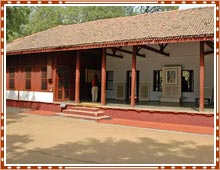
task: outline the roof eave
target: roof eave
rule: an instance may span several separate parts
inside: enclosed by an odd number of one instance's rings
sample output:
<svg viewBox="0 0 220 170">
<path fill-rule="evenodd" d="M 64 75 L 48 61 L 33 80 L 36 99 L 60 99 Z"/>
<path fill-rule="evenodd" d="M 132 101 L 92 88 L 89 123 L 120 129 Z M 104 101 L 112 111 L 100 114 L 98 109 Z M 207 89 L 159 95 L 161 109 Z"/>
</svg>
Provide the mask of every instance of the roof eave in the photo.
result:
<svg viewBox="0 0 220 170">
<path fill-rule="evenodd" d="M 62 51 L 81 50 L 85 49 L 104 48 L 112 47 L 125 46 L 133 46 L 150 44 L 154 44 L 171 43 L 186 42 L 205 41 L 211 40 L 212 42 L 214 39 L 214 34 L 209 34 L 211 35 L 202 36 L 190 37 L 178 37 L 170 38 L 154 39 L 156 38 L 147 39 L 129 40 L 119 41 L 107 42 L 97 43 L 85 44 L 69 46 L 57 47 L 42 48 L 36 49 L 23 50 L 6 52 L 7 55 L 12 55 L 27 54 L 36 53 L 53 52 Z"/>
</svg>

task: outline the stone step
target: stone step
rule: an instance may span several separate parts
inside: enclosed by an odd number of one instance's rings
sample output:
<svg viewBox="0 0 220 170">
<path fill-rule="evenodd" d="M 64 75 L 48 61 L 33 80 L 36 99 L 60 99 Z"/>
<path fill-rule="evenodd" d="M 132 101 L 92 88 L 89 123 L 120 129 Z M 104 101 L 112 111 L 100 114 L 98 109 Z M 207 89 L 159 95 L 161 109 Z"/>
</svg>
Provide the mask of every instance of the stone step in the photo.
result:
<svg viewBox="0 0 220 170">
<path fill-rule="evenodd" d="M 73 106 L 67 109 L 78 110 L 91 111 L 99 111 L 100 109 L 99 108 L 91 107 L 76 107 L 78 106 L 75 107 Z"/>
<path fill-rule="evenodd" d="M 102 111 L 90 111 L 82 110 L 70 109 L 66 109 L 61 112 L 68 114 L 77 115 L 91 116 L 96 117 L 100 116 L 104 116 L 104 112 Z"/>
<path fill-rule="evenodd" d="M 54 115 L 66 117 L 79 119 L 92 120 L 97 121 L 105 119 L 111 119 L 111 117 L 107 116 L 96 116 L 98 117 L 90 116 L 81 115 L 73 114 L 68 114 L 61 112 L 59 113 L 57 113 Z"/>
</svg>

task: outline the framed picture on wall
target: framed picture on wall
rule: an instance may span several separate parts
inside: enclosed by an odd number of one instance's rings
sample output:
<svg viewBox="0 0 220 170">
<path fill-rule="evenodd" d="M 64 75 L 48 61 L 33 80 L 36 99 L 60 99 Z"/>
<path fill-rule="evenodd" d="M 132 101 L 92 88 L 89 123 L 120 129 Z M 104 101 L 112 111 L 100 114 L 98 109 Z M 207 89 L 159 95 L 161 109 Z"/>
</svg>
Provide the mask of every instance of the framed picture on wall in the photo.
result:
<svg viewBox="0 0 220 170">
<path fill-rule="evenodd" d="M 177 69 L 173 68 L 168 68 L 170 69 L 166 69 L 166 84 L 177 84 Z"/>
</svg>

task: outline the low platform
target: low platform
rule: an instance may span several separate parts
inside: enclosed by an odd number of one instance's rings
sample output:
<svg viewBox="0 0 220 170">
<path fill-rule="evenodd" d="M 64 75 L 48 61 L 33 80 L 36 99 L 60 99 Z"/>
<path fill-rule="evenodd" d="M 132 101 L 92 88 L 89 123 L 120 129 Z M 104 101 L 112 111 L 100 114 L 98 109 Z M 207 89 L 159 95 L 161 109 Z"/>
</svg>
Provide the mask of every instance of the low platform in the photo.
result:
<svg viewBox="0 0 220 170">
<path fill-rule="evenodd" d="M 90 116 L 88 110 L 97 110 L 104 112 L 104 115 L 113 118 L 122 119 L 153 122 L 186 125 L 201 126 L 210 127 L 214 127 L 214 109 L 209 108 L 204 110 L 204 112 L 200 112 L 194 108 L 188 107 L 178 107 L 158 106 L 156 105 L 152 106 L 144 105 L 146 106 L 140 105 L 135 106 L 137 107 L 131 107 L 125 104 L 108 104 L 104 106 L 98 103 L 93 103 L 83 102 L 79 104 L 72 102 L 65 102 L 65 108 L 61 108 L 62 103 L 49 103 L 35 102 L 23 101 L 7 100 L 7 106 L 19 107 L 43 110 L 53 111 L 59 113 L 63 116 L 71 116 L 66 113 L 62 111 L 74 110 L 78 107 L 85 108 L 87 113 L 80 116 Z M 77 113 L 79 116 L 82 112 L 82 111 Z M 101 112 L 99 113 L 103 116 Z"/>
</svg>

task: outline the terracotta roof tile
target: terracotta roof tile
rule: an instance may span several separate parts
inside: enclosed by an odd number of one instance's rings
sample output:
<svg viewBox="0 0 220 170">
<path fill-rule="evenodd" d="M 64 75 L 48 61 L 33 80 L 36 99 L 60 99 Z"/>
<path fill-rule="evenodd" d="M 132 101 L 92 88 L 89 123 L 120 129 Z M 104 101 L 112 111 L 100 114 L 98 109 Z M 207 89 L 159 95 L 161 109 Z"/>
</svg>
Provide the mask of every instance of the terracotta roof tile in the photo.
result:
<svg viewBox="0 0 220 170">
<path fill-rule="evenodd" d="M 113 18 L 94 21 L 78 24 L 57 26 L 51 29 L 18 39 L 8 44 L 7 45 L 7 53 L 13 52 L 51 48 L 65 48 L 77 46 L 92 45 L 97 44 L 105 46 L 106 43 L 119 42 L 129 42 L 137 40 L 154 40 L 173 39 L 182 38 L 205 37 L 214 37 L 214 7 L 207 7 L 205 8 L 199 8 L 184 10 L 178 10 L 166 12 L 162 12 L 138 15 L 134 16 Z"/>
</svg>

